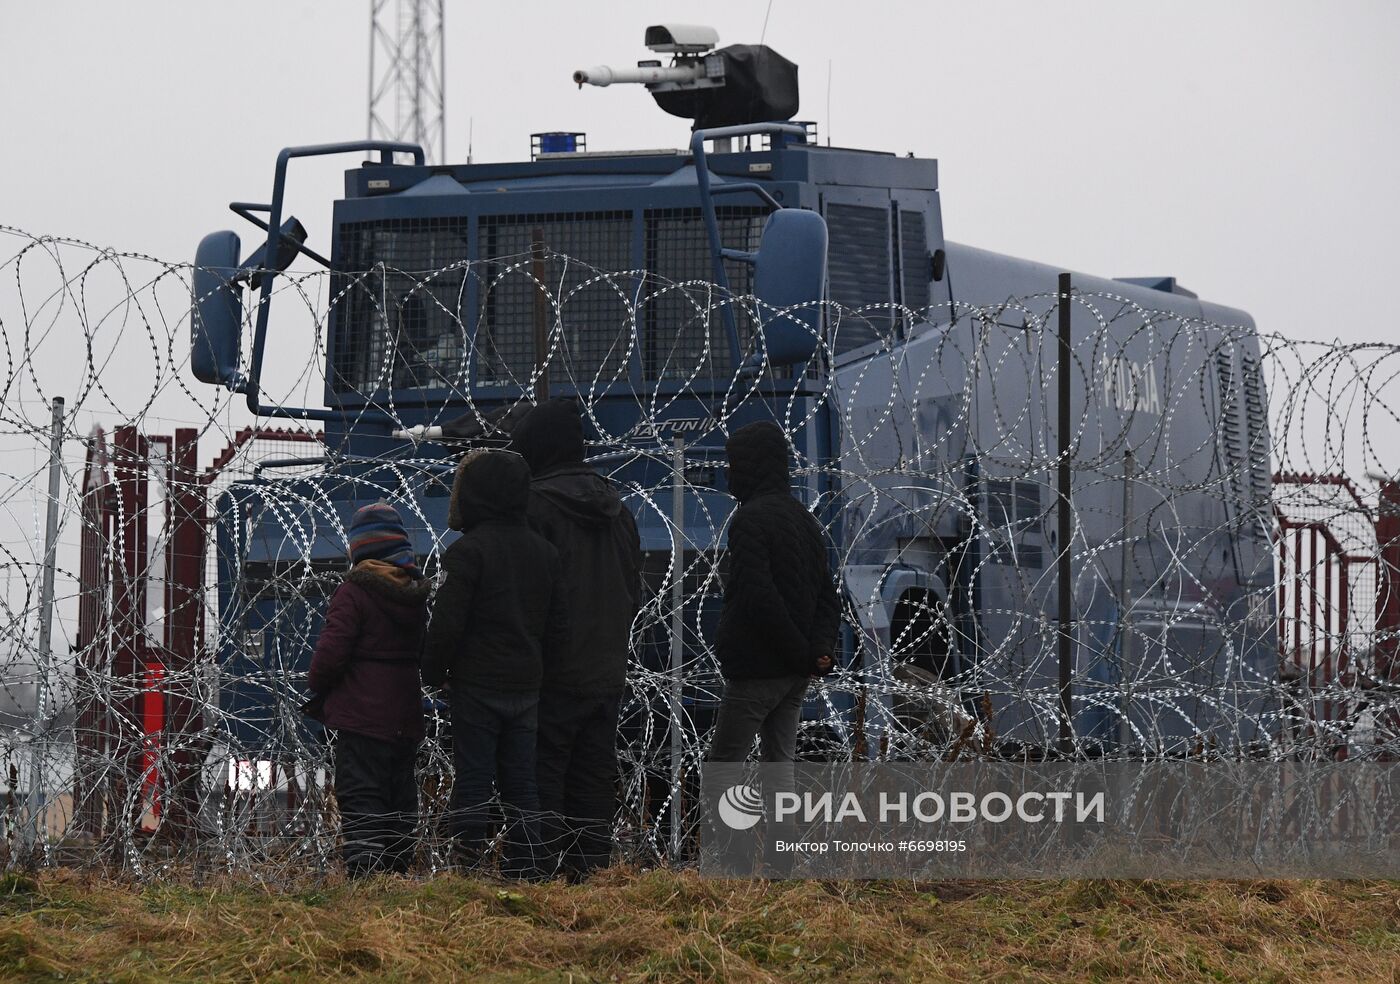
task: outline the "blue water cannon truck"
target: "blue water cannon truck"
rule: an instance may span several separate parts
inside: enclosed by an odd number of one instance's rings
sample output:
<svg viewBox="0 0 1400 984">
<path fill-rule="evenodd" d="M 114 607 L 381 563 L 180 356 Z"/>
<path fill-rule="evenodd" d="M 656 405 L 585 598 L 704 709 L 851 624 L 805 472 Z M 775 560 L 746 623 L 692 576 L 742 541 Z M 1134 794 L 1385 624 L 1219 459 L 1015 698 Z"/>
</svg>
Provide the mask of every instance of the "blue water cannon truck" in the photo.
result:
<svg viewBox="0 0 1400 984">
<path fill-rule="evenodd" d="M 987 754 L 1027 754 L 1065 748 L 1131 753 L 1268 741 L 1277 729 L 1276 581 L 1271 543 L 1269 439 L 1258 341 L 1248 314 L 1202 300 L 1167 277 L 1109 279 L 1073 273 L 1068 294 L 1056 268 L 945 240 L 936 160 L 824 145 L 798 114 L 797 66 L 764 45 L 721 46 L 708 28 L 658 24 L 645 32 L 656 61 L 576 71 L 578 85 L 645 84 L 662 109 L 692 123 L 684 148 L 593 151 L 579 132 L 534 134 L 528 161 L 429 165 L 420 146 L 372 141 L 289 148 L 278 154 L 270 203 L 231 203 L 260 233 L 249 256 L 231 230 L 205 236 L 194 262 L 191 366 L 197 379 L 244 394 L 252 414 L 305 421 L 324 430 L 324 457 L 265 464 L 217 501 L 221 701 L 239 743 L 300 741 L 294 708 L 327 593 L 346 564 L 345 524 L 357 506 L 386 497 L 406 516 L 427 569 L 445 541 L 450 470 L 464 446 L 506 442 L 513 415 L 546 397 L 578 398 L 599 468 L 621 486 L 642 530 L 650 597 L 635 634 L 638 681 L 668 681 L 701 734 L 719 682 L 708 645 L 721 592 L 725 524 L 733 505 L 725 490 L 723 441 L 731 429 L 758 418 L 778 421 L 791 436 L 795 492 L 826 525 L 849 612 L 837 674 L 808 701 L 806 733 L 829 755 L 941 754 L 956 739 Z M 327 269 L 323 406 L 291 406 L 269 399 L 262 381 L 273 309 L 294 306 L 304 289 L 289 269 L 298 258 Z M 370 154 L 346 173 L 324 256 L 284 205 L 288 168 L 302 158 Z M 669 613 L 678 541 L 683 578 L 681 635 Z M 1068 487 L 1072 524 L 1059 522 Z"/>
</svg>

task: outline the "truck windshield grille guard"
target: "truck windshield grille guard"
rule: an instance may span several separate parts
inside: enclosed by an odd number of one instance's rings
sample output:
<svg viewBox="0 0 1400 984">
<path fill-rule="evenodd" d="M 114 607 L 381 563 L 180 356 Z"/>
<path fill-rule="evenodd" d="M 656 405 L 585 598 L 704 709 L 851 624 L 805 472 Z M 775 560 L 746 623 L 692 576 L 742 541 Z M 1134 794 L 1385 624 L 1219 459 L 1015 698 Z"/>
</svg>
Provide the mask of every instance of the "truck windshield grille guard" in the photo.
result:
<svg viewBox="0 0 1400 984">
<path fill-rule="evenodd" d="M 648 210 L 645 219 L 646 242 L 647 302 L 641 319 L 644 325 L 643 370 L 646 379 L 728 378 L 733 371 L 718 309 L 722 299 L 714 284 L 713 267 L 700 209 Z M 723 246 L 744 251 L 756 251 L 768 211 L 764 208 L 720 207 L 716 210 Z M 745 297 L 753 292 L 753 267 L 739 261 L 725 260 L 725 268 L 733 297 Z M 747 351 L 753 340 L 752 311 L 742 304 L 735 307 L 741 350 Z"/>
<path fill-rule="evenodd" d="M 551 380 L 587 387 L 626 376 L 631 347 L 631 214 L 625 211 L 567 214 L 484 216 L 478 221 L 478 255 L 481 259 L 479 317 L 476 323 L 477 384 L 485 386 L 504 385 L 516 389 L 529 385 L 535 365 L 534 330 L 537 316 L 543 318 L 549 336 Z M 532 244 L 544 245 L 539 258 L 534 257 Z"/>
<path fill-rule="evenodd" d="M 474 236 L 470 217 L 374 220 L 341 224 L 332 292 L 332 391 L 338 395 L 371 398 L 388 390 L 465 392 L 471 384 L 483 390 L 528 388 L 535 365 L 535 324 L 543 316 L 549 335 L 551 381 L 588 389 L 630 378 L 636 365 L 645 381 L 728 379 L 733 371 L 720 312 L 722 293 L 715 285 L 704 225 L 698 207 L 566 213 L 483 215 L 476 219 Z M 757 248 L 768 209 L 758 205 L 717 208 L 724 246 L 749 252 Z M 725 261 L 733 297 L 752 293 L 752 267 L 741 262 Z M 747 351 L 753 340 L 752 313 L 742 304 L 735 306 L 742 348 Z"/>
<path fill-rule="evenodd" d="M 333 279 L 332 389 L 339 394 L 358 393 L 367 396 L 385 390 L 459 387 L 464 381 L 461 366 L 465 341 L 460 314 L 465 300 L 468 275 L 468 221 L 467 217 L 346 222 L 339 227 L 338 269 Z"/>
</svg>

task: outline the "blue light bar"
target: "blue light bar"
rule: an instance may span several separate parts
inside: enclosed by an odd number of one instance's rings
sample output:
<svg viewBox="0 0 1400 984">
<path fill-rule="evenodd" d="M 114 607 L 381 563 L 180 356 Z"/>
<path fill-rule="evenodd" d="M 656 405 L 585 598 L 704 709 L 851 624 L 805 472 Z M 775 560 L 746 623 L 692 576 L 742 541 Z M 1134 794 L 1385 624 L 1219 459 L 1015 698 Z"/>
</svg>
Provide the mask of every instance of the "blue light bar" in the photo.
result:
<svg viewBox="0 0 1400 984">
<path fill-rule="evenodd" d="M 532 160 L 544 154 L 574 153 L 586 149 L 586 134 L 578 132 L 552 131 L 531 134 Z"/>
</svg>

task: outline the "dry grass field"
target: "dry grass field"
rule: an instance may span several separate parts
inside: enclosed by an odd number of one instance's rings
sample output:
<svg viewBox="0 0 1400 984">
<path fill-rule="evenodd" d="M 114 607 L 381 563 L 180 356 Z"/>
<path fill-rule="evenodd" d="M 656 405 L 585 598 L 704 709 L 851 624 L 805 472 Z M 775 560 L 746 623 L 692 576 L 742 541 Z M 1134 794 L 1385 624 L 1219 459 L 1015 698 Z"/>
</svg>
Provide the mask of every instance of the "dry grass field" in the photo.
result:
<svg viewBox="0 0 1400 984">
<path fill-rule="evenodd" d="M 452 877 L 422 881 L 388 878 L 352 885 L 338 882 L 275 890 L 249 882 L 135 886 L 61 870 L 37 875 L 0 875 L 0 981 L 456 981 L 491 982 L 714 981 L 1139 981 L 1400 982 L 1400 882 L 1130 882 L 782 883 L 706 881 L 688 873 L 611 871 L 584 885 L 511 886 Z"/>
</svg>

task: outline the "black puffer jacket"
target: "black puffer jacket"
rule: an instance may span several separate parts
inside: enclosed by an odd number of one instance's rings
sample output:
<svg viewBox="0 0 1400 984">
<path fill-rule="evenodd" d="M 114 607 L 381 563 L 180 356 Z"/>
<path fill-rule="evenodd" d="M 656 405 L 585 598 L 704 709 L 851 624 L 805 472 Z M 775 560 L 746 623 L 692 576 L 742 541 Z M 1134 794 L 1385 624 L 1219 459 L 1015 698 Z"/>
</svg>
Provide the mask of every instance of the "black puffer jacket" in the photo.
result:
<svg viewBox="0 0 1400 984">
<path fill-rule="evenodd" d="M 585 695 L 619 694 L 625 686 L 630 629 L 640 604 L 641 574 L 640 539 L 634 518 L 611 483 L 583 463 L 584 443 L 579 409 L 573 400 L 558 399 L 544 403 L 529 412 L 512 431 L 512 447 L 525 457 L 534 474 L 528 508 L 529 525 L 557 548 L 569 596 L 570 644 L 564 651 L 552 654 L 545 667 L 543 688 Z"/>
<path fill-rule="evenodd" d="M 723 674 L 728 679 L 768 678 L 817 672 L 818 658 L 834 654 L 840 615 L 840 601 L 830 571 L 825 539 L 817 520 L 790 494 L 787 441 L 782 431 L 772 422 L 759 422 L 736 429 L 727 442 L 730 492 L 740 503 L 731 520 L 728 533 L 728 576 L 715 646 Z"/>
<path fill-rule="evenodd" d="M 556 549 L 527 526 L 525 512 L 530 480 L 529 468 L 521 456 L 502 451 L 470 452 L 458 467 L 453 490 L 450 524 L 464 533 L 441 558 L 446 577 L 438 590 L 424 650 L 423 677 L 428 684 L 518 692 L 539 689 L 544 661 L 568 649 L 567 597 Z"/>
</svg>

